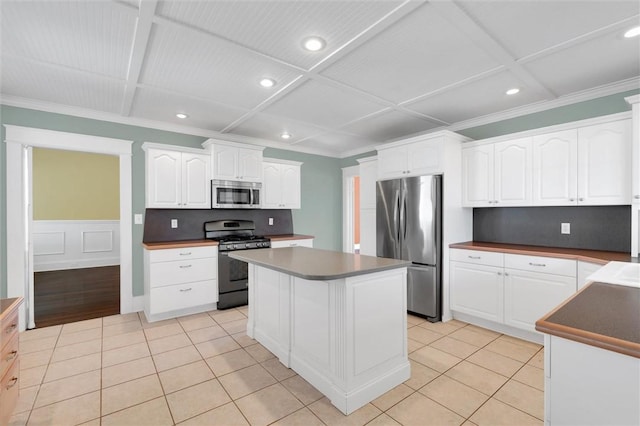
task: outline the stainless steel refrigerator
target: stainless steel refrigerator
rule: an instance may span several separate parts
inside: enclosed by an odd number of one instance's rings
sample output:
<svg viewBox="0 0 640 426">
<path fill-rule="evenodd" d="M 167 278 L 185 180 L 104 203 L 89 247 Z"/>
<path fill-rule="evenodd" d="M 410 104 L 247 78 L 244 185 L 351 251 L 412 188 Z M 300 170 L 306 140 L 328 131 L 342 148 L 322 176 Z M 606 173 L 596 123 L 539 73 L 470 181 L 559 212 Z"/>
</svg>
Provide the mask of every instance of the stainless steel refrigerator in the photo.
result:
<svg viewBox="0 0 640 426">
<path fill-rule="evenodd" d="M 442 315 L 441 254 L 442 250 L 441 233 L 442 216 L 441 201 L 442 176 L 420 176 L 377 182 L 376 199 L 377 245 L 377 256 L 411 261 L 413 263 L 408 269 L 407 285 L 408 311 L 424 317 L 433 322 L 440 321 Z"/>
</svg>

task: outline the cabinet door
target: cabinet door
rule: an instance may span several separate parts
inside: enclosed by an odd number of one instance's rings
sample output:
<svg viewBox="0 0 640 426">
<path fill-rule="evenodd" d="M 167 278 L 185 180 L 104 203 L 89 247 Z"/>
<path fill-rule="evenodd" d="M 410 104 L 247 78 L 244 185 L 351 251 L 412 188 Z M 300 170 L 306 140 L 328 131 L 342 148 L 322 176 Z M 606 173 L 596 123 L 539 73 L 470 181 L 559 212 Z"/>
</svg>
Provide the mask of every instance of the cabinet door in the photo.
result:
<svg viewBox="0 0 640 426">
<path fill-rule="evenodd" d="M 262 182 L 262 151 L 249 149 L 238 148 L 237 157 L 237 164 L 238 166 L 237 175 L 238 180 L 257 182 Z"/>
<path fill-rule="evenodd" d="M 629 119 L 580 128 L 578 130 L 578 200 L 580 205 L 606 205 L 631 204 L 631 124 Z"/>
<path fill-rule="evenodd" d="M 535 322 L 556 307 L 566 299 L 576 292 L 576 278 L 563 276 L 510 269 L 505 269 L 505 277 L 504 316 L 505 324 L 531 331 L 535 331 Z"/>
<path fill-rule="evenodd" d="M 563 205 L 577 205 L 577 130 L 573 129 L 533 137 L 533 204 L 542 206 Z"/>
<path fill-rule="evenodd" d="M 407 146 L 407 174 L 415 176 L 430 174 L 435 174 L 442 171 L 440 159 L 441 159 L 441 144 L 439 140 L 432 140 L 413 143 Z"/>
<path fill-rule="evenodd" d="M 494 145 L 483 145 L 478 147 L 467 148 L 462 150 L 462 184 L 463 198 L 462 202 L 464 207 L 479 207 L 492 206 L 494 198 Z"/>
<path fill-rule="evenodd" d="M 173 151 L 150 149 L 146 151 L 147 167 L 147 186 L 146 190 L 147 196 L 147 207 L 152 208 L 177 208 L 181 207 L 182 201 L 182 186 L 181 153 Z"/>
<path fill-rule="evenodd" d="M 269 163 L 265 162 L 263 165 L 263 179 L 262 202 L 262 208 L 267 209 L 274 209 L 281 208 L 282 200 L 281 169 L 281 164 Z"/>
<path fill-rule="evenodd" d="M 182 207 L 187 208 L 199 208 L 210 209 L 211 205 L 210 196 L 211 196 L 210 157 L 207 155 L 187 153 L 182 153 Z"/>
<path fill-rule="evenodd" d="M 213 157 L 212 172 L 214 179 L 225 180 L 238 180 L 237 162 L 238 158 L 237 148 L 221 145 L 219 146 L 214 146 L 213 151 Z"/>
<path fill-rule="evenodd" d="M 450 262 L 450 285 L 451 309 L 460 312 L 497 322 L 503 322 L 503 283 L 502 268 L 490 266 L 470 264 L 459 262 Z"/>
<path fill-rule="evenodd" d="M 301 185 L 300 166 L 284 164 L 281 164 L 281 188 L 283 208 L 294 209 L 299 209 L 301 206 Z"/>
<path fill-rule="evenodd" d="M 376 256 L 376 212 L 375 208 L 360 209 L 360 254 L 372 256 Z"/>
<path fill-rule="evenodd" d="M 577 263 L 577 290 L 579 290 L 585 286 L 587 282 L 587 278 L 592 274 L 601 269 L 603 265 L 589 262 L 579 261 Z"/>
<path fill-rule="evenodd" d="M 273 241 L 271 243 L 271 248 L 299 247 L 306 247 L 313 248 L 313 237 L 308 239 L 293 240 Z"/>
<path fill-rule="evenodd" d="M 360 205 L 361 209 L 368 209 L 372 208 L 375 209 L 376 203 L 376 191 L 377 169 L 377 161 L 369 161 L 361 163 L 359 166 L 360 186 Z"/>
<path fill-rule="evenodd" d="M 391 148 L 378 151 L 378 177 L 380 180 L 406 176 L 408 168 L 407 159 L 407 147 L 404 146 Z"/>
<path fill-rule="evenodd" d="M 531 197 L 532 187 L 531 181 L 532 173 L 532 159 L 531 138 L 524 138 L 514 140 L 496 143 L 494 147 L 495 168 L 494 171 L 494 205 L 501 206 L 514 206 L 531 205 L 532 195 Z"/>
</svg>

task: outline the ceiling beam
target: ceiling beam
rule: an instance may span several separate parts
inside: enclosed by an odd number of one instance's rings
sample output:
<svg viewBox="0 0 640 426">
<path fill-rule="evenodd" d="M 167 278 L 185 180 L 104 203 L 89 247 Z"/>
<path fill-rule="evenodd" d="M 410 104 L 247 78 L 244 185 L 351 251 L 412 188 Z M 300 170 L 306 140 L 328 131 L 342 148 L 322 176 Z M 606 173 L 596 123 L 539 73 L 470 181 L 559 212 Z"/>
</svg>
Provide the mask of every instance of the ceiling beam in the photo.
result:
<svg viewBox="0 0 640 426">
<path fill-rule="evenodd" d="M 121 109 L 121 115 L 126 116 L 130 115 L 142 68 L 152 28 L 154 14 L 157 6 L 158 0 L 140 0 L 140 6 L 129 61 L 123 99 Z"/>
</svg>

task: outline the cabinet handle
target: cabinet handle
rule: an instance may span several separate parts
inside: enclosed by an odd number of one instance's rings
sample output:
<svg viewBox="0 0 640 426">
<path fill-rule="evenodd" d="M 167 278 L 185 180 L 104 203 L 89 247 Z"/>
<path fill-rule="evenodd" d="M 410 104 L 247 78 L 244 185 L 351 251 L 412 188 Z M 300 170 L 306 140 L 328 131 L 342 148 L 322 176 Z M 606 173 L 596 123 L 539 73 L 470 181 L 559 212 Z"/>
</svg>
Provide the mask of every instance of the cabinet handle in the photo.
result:
<svg viewBox="0 0 640 426">
<path fill-rule="evenodd" d="M 292 243 L 288 246 L 293 247 L 294 247 L 298 245 L 297 243 Z"/>
<path fill-rule="evenodd" d="M 509 274 L 505 272 L 504 275 L 505 276 L 509 276 Z"/>
<path fill-rule="evenodd" d="M 181 256 L 188 256 L 192 254 L 192 252 L 183 252 L 178 254 Z"/>
<path fill-rule="evenodd" d="M 635 194 L 634 199 L 640 199 L 640 195 L 636 195 Z"/>
<path fill-rule="evenodd" d="M 192 265 L 190 264 L 188 265 L 180 265 L 179 268 L 184 269 L 192 267 Z"/>
<path fill-rule="evenodd" d="M 12 350 L 14 351 L 9 352 L 8 356 L 5 359 L 5 361 L 10 361 L 16 358 L 18 352 L 16 350 Z"/>
<path fill-rule="evenodd" d="M 497 272 L 498 277 L 499 276 L 500 276 L 504 275 L 500 272 Z"/>
<path fill-rule="evenodd" d="M 546 264 L 536 263 L 529 262 L 530 267 L 531 266 L 540 267 L 546 267 Z"/>
<path fill-rule="evenodd" d="M 584 201 L 586 199 L 582 198 L 577 199 L 580 201 Z"/>
<path fill-rule="evenodd" d="M 570 203 L 571 202 L 574 202 L 575 200 L 575 198 L 569 198 Z"/>
<path fill-rule="evenodd" d="M 6 328 L 5 333 L 8 334 L 10 333 L 17 328 L 17 324 L 15 322 L 8 327 Z"/>
<path fill-rule="evenodd" d="M 178 291 L 183 292 L 187 292 L 192 290 L 192 288 L 188 288 L 186 289 L 181 289 Z"/>
<path fill-rule="evenodd" d="M 481 256 L 474 256 L 468 255 L 468 258 L 473 259 L 481 259 Z"/>
<path fill-rule="evenodd" d="M 18 378 L 16 377 L 12 377 L 9 382 L 9 383 L 6 387 L 7 390 L 13 387 L 18 382 Z"/>
</svg>

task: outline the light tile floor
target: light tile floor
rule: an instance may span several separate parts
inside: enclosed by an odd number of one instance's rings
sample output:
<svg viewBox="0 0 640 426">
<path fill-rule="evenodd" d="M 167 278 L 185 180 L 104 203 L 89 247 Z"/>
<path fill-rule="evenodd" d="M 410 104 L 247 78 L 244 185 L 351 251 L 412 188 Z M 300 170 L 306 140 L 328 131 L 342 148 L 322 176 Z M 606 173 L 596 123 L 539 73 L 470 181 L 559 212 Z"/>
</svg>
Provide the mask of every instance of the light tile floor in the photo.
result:
<svg viewBox="0 0 640 426">
<path fill-rule="evenodd" d="M 119 315 L 28 331 L 20 334 L 21 362 L 21 396 L 10 425 L 170 425 L 174 424 L 197 425 L 430 425 L 541 425 L 543 416 L 543 350 L 540 346 L 458 321 L 433 324 L 408 315 L 408 342 L 412 371 L 410 379 L 348 416 L 341 413 L 315 389 L 293 371 L 284 367 L 268 350 L 246 335 L 246 312 L 245 308 L 217 311 L 149 324 L 142 314 Z"/>
</svg>

